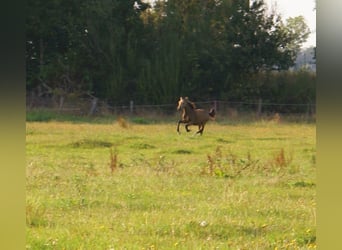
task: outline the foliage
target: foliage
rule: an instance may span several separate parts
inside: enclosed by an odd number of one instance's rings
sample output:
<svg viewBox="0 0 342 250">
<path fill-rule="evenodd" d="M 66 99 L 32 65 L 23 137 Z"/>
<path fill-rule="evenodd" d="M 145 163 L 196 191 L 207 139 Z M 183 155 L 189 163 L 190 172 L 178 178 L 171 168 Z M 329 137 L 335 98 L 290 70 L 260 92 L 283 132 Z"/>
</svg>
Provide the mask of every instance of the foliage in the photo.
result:
<svg viewBox="0 0 342 250">
<path fill-rule="evenodd" d="M 26 44 L 27 90 L 38 92 L 38 95 L 61 96 L 91 94 L 113 104 L 127 103 L 131 98 L 137 103 L 170 103 L 181 95 L 195 96 L 200 99 L 227 97 L 237 99 L 262 97 L 262 84 L 252 81 L 261 71 L 285 70 L 292 66 L 300 45 L 304 42 L 308 34 L 308 29 L 302 17 L 294 17 L 284 23 L 276 13 L 266 14 L 264 1 L 253 1 L 249 8 L 248 1 L 215 0 L 203 1 L 194 0 L 188 1 L 172 0 L 155 2 L 153 7 L 140 0 L 114 0 L 96 1 L 86 0 L 81 3 L 74 1 L 57 0 L 51 1 L 29 0 L 26 27 Z"/>
<path fill-rule="evenodd" d="M 314 73 L 303 70 L 295 72 L 290 72 L 264 73 L 259 75 L 260 78 L 259 81 L 263 82 L 261 90 L 261 96 L 264 96 L 266 101 L 264 102 L 266 110 L 272 111 L 272 105 L 267 108 L 267 104 L 288 104 L 277 108 L 277 112 L 291 113 L 301 113 L 308 112 L 308 108 L 312 108 L 310 105 L 315 103 L 316 97 L 316 87 L 315 89 L 316 81 L 316 77 Z M 295 106 L 290 104 L 299 103 L 304 104 L 300 106 Z M 313 112 L 310 109 L 309 112 Z"/>
</svg>

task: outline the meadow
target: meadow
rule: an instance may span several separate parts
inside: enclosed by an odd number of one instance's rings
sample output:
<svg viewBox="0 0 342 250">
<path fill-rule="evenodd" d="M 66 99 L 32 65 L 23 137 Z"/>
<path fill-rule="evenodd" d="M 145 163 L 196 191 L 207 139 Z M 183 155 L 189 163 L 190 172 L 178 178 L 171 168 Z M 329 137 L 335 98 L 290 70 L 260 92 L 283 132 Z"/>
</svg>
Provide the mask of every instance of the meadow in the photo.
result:
<svg viewBox="0 0 342 250">
<path fill-rule="evenodd" d="M 26 226 L 27 238 L 26 249 L 311 249 L 316 247 L 316 127 L 314 123 L 266 120 L 244 123 L 208 122 L 202 136 L 193 134 L 197 128 L 193 126 L 188 134 L 182 126 L 180 135 L 176 133 L 176 122 L 145 123 L 143 119 L 133 120 L 119 118 L 108 122 L 64 121 L 26 122 Z"/>
</svg>

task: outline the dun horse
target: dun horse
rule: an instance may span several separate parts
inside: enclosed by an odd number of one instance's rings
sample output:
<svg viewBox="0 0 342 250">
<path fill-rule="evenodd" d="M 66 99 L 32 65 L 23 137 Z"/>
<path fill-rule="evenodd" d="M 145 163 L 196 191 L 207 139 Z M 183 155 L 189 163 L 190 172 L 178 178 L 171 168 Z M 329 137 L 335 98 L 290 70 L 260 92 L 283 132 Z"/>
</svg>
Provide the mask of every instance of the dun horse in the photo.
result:
<svg viewBox="0 0 342 250">
<path fill-rule="evenodd" d="M 178 122 L 177 128 L 177 132 L 180 133 L 179 129 L 180 123 L 184 123 L 186 131 L 189 132 L 190 130 L 187 126 L 194 125 L 198 125 L 199 129 L 195 134 L 199 133 L 202 135 L 206 122 L 210 119 L 214 119 L 215 117 L 215 111 L 213 108 L 208 112 L 203 109 L 197 109 L 194 103 L 190 101 L 187 97 L 183 98 L 184 97 L 180 97 L 178 104 L 177 110 L 182 110 L 182 114 L 181 118 Z"/>
</svg>

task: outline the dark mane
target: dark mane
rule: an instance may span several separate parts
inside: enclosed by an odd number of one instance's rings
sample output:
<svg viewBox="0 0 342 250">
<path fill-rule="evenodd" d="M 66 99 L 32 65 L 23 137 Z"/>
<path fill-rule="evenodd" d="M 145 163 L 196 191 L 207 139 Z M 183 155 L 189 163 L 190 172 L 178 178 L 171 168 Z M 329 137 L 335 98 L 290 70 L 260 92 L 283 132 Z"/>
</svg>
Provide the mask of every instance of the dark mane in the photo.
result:
<svg viewBox="0 0 342 250">
<path fill-rule="evenodd" d="M 196 109 L 196 107 L 195 103 L 190 101 L 188 98 L 189 97 L 186 97 L 184 98 L 187 103 L 189 104 L 192 109 Z"/>
</svg>

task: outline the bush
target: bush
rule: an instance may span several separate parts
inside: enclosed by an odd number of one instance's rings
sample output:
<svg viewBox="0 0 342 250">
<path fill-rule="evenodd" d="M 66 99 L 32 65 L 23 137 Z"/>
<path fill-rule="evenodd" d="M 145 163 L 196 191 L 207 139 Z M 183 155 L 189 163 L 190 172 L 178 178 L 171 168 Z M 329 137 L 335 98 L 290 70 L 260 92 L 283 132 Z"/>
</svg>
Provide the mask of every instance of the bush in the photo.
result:
<svg viewBox="0 0 342 250">
<path fill-rule="evenodd" d="M 50 111 L 46 110 L 34 110 L 32 111 L 26 112 L 26 121 L 33 122 L 33 121 L 40 122 L 50 121 L 56 118 L 56 114 Z"/>
</svg>

